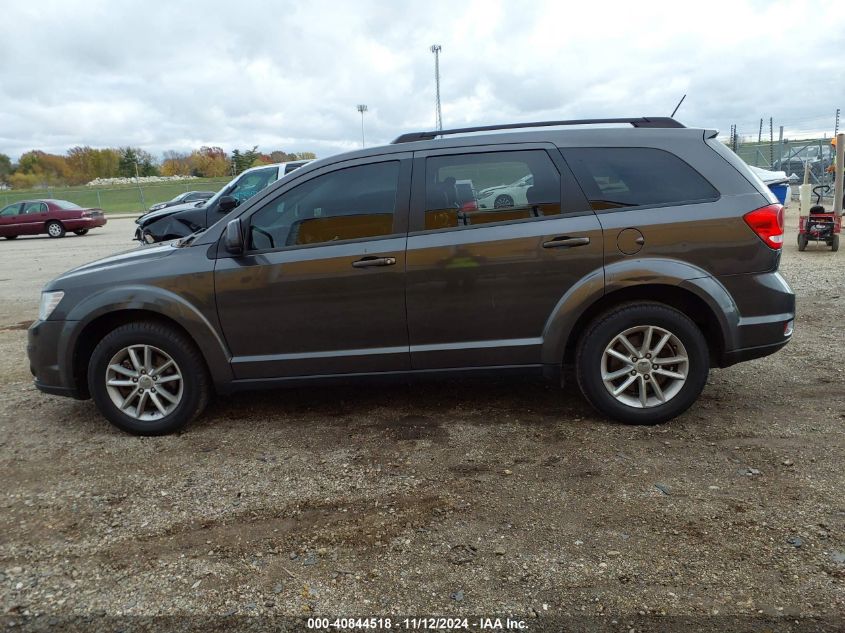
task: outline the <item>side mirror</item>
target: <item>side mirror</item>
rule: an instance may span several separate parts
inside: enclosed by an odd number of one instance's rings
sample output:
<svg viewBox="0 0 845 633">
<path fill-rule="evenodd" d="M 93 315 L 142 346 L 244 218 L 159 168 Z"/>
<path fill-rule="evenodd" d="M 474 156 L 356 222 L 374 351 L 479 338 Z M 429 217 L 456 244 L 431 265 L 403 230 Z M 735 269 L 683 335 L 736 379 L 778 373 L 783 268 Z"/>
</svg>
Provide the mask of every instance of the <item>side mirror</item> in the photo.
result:
<svg viewBox="0 0 845 633">
<path fill-rule="evenodd" d="M 222 213 L 227 213 L 233 209 L 238 206 L 240 201 L 235 197 L 226 195 L 221 197 L 219 201 L 219 211 Z"/>
<path fill-rule="evenodd" d="M 229 222 L 226 227 L 224 242 L 225 249 L 230 253 L 236 255 L 242 254 L 244 250 L 244 240 L 241 228 L 241 224 L 240 217 Z"/>
</svg>

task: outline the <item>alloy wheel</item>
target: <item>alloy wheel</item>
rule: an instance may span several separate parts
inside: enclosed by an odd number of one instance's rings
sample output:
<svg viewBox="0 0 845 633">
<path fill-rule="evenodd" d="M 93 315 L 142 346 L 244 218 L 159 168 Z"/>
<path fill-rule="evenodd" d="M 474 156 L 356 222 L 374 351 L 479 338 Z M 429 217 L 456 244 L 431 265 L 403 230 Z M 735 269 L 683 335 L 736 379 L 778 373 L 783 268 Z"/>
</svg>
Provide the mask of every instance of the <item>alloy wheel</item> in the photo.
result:
<svg viewBox="0 0 845 633">
<path fill-rule="evenodd" d="M 113 404 L 123 413 L 133 418 L 144 421 L 152 421 L 159 420 L 173 412 L 179 404 L 183 396 L 184 382 L 180 369 L 172 357 L 159 348 L 143 343 L 122 348 L 113 356 L 107 366 L 105 378 L 107 392 Z"/>
<path fill-rule="evenodd" d="M 689 357 L 686 349 L 678 337 L 666 329 L 651 325 L 642 325 L 627 329 L 614 337 L 604 350 L 600 366 L 602 380 L 607 390 L 620 403 L 636 408 L 652 408 L 666 403 L 680 392 L 687 380 L 689 369 Z"/>
</svg>

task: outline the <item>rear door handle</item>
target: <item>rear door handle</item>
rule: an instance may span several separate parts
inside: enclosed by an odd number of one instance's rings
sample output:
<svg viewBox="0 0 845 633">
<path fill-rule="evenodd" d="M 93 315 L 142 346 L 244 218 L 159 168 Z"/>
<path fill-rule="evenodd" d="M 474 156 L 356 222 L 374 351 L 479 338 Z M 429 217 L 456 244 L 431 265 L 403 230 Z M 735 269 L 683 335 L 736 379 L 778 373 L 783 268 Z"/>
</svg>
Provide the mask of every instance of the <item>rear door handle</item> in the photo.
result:
<svg viewBox="0 0 845 633">
<path fill-rule="evenodd" d="M 356 261 L 352 262 L 352 266 L 358 268 L 381 266 L 390 266 L 396 264 L 396 259 L 393 257 L 380 257 L 368 256 Z"/>
<path fill-rule="evenodd" d="M 542 243 L 543 248 L 569 248 L 590 244 L 590 237 L 575 237 L 561 236 Z"/>
</svg>

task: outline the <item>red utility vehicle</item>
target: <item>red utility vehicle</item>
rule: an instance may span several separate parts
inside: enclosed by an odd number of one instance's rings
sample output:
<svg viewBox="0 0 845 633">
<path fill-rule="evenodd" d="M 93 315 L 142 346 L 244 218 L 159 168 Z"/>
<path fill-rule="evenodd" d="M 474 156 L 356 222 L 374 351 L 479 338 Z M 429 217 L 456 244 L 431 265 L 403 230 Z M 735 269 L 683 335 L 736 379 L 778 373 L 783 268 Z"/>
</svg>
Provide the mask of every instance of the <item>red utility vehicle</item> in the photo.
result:
<svg viewBox="0 0 845 633">
<path fill-rule="evenodd" d="M 798 243 L 799 251 L 804 251 L 810 240 L 825 242 L 834 252 L 838 250 L 842 219 L 840 215 L 832 211 L 827 211 L 820 203 L 822 194 L 830 190 L 830 185 L 820 185 L 813 188 L 813 193 L 817 196 L 816 204 L 810 208 L 808 216 L 799 216 L 799 226 Z"/>
</svg>

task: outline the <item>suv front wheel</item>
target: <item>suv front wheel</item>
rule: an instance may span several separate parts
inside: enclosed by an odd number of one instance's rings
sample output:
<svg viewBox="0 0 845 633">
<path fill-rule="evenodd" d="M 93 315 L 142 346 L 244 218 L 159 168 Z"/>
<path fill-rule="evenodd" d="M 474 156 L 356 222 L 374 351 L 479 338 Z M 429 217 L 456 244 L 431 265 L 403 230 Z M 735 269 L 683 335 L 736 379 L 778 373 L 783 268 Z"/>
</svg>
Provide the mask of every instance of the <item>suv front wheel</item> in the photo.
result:
<svg viewBox="0 0 845 633">
<path fill-rule="evenodd" d="M 579 342 L 576 358 L 578 383 L 586 399 L 603 414 L 627 424 L 657 424 L 678 416 L 693 404 L 706 384 L 709 368 L 709 350 L 703 335 L 694 322 L 681 312 L 664 304 L 648 302 L 622 305 L 602 315 L 593 321 Z"/>
<path fill-rule="evenodd" d="M 176 431 L 200 414 L 209 400 L 210 382 L 204 360 L 194 344 L 174 328 L 156 322 L 137 322 L 120 326 L 104 337 L 94 350 L 88 366 L 88 384 L 91 395 L 103 415 L 119 428 L 138 435 L 161 435 Z"/>
</svg>

